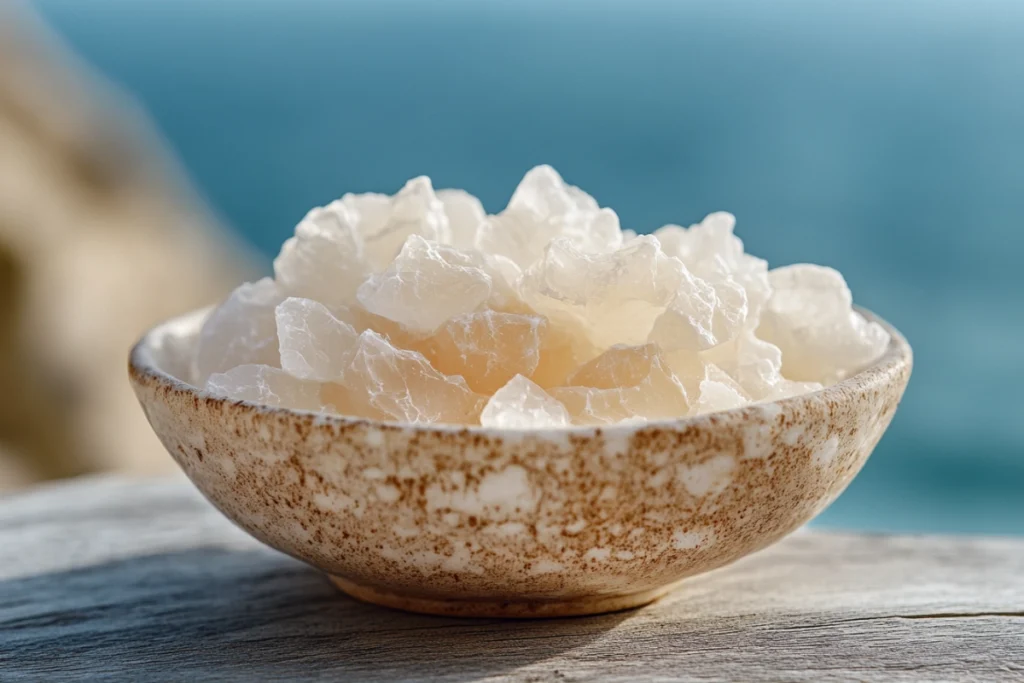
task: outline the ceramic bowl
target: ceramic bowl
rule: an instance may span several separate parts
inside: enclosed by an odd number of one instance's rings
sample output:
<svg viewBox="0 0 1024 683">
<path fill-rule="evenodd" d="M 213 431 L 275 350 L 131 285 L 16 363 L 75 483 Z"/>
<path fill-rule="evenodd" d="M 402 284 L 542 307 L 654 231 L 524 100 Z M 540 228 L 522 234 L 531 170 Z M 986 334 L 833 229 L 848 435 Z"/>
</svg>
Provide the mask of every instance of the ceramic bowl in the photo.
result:
<svg viewBox="0 0 1024 683">
<path fill-rule="evenodd" d="M 130 380 L 149 421 L 171 455 L 213 505 L 252 536 L 325 572 L 340 589 L 361 600 L 416 612 L 472 616 L 537 617 L 591 614 L 640 606 L 669 591 L 679 580 L 720 567 L 773 543 L 813 518 L 842 492 L 862 466 L 891 421 L 910 376 L 913 355 L 903 336 L 883 322 L 893 338 L 884 356 L 870 367 L 825 390 L 784 400 L 677 420 L 596 428 L 520 431 L 454 426 L 405 425 L 271 408 L 212 396 L 184 381 L 204 311 L 158 325 L 135 346 L 130 357 Z"/>
</svg>

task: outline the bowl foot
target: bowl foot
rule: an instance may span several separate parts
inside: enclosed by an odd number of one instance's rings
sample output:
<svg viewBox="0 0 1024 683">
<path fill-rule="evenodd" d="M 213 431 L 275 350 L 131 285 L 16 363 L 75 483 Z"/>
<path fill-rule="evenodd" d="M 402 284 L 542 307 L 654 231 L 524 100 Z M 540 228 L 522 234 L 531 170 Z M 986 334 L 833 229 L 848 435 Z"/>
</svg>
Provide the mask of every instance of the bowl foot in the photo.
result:
<svg viewBox="0 0 1024 683">
<path fill-rule="evenodd" d="M 327 575 L 333 584 L 349 596 L 361 601 L 403 611 L 432 615 L 466 617 L 513 618 L 548 618 L 593 615 L 624 610 L 643 606 L 655 600 L 673 589 L 675 585 L 624 595 L 608 595 L 590 596 L 565 600 L 481 600 L 449 598 L 427 598 L 397 593 L 360 584 L 335 575 Z"/>
</svg>

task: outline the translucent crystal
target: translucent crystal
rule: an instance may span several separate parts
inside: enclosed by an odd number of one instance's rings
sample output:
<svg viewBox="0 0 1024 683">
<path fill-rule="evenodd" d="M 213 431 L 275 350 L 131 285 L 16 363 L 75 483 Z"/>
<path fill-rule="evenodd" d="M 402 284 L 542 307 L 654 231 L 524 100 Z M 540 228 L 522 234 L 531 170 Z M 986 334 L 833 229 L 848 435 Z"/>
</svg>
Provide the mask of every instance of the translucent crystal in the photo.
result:
<svg viewBox="0 0 1024 683">
<path fill-rule="evenodd" d="M 540 316 L 498 312 L 490 309 L 456 316 L 446 323 L 434 334 L 415 348 L 421 350 L 435 368 L 448 375 L 461 375 L 474 391 L 489 395 L 503 386 L 517 374 L 529 376 L 536 370 L 540 359 L 541 344 L 547 329 L 547 321 Z"/>
<path fill-rule="evenodd" d="M 790 380 L 783 378 L 763 400 L 778 400 L 813 392 L 818 391 L 825 387 L 819 382 L 801 382 Z"/>
<path fill-rule="evenodd" d="M 471 391 L 463 377 L 445 375 L 434 368 L 421 353 L 393 347 L 387 339 L 371 330 L 366 330 L 360 335 L 357 350 L 345 374 L 347 401 L 357 415 L 413 423 L 472 423 L 477 421 L 485 398 Z"/>
<path fill-rule="evenodd" d="M 359 288 L 357 298 L 366 310 L 398 323 L 413 331 L 430 333 L 452 317 L 475 310 L 490 297 L 492 280 L 485 270 L 481 259 L 471 252 L 464 252 L 413 235 L 408 238 L 398 255 L 385 271 L 370 276 Z"/>
<path fill-rule="evenodd" d="M 451 244 L 457 248 L 465 250 L 474 248 L 476 233 L 480 225 L 486 218 L 486 214 L 480 201 L 470 193 L 456 189 L 437 190 L 437 197 L 442 203 L 449 224 Z"/>
<path fill-rule="evenodd" d="M 517 375 L 494 393 L 483 409 L 480 419 L 483 426 L 487 427 L 517 429 L 539 428 L 554 428 L 568 426 L 570 422 L 569 415 L 565 407 L 537 385 L 521 375 Z"/>
<path fill-rule="evenodd" d="M 648 338 L 668 350 L 706 350 L 727 342 L 736 337 L 744 327 L 747 317 L 747 303 L 745 291 L 729 279 L 720 280 L 714 285 L 694 275 L 683 265 L 681 269 L 677 292 L 666 309 L 654 323 Z"/>
<path fill-rule="evenodd" d="M 288 298 L 276 307 L 276 319 L 282 369 L 296 378 L 324 382 L 337 382 L 343 379 L 345 370 L 351 361 L 358 342 L 358 334 L 352 326 L 336 318 L 326 306 L 310 299 Z"/>
<path fill-rule="evenodd" d="M 686 390 L 679 378 L 672 373 L 659 349 L 653 344 L 638 346 L 615 346 L 582 367 L 566 380 L 571 386 L 550 389 L 551 395 L 566 406 L 574 424 L 609 424 L 630 420 L 645 420 L 673 418 L 687 415 L 690 409 Z"/>
<path fill-rule="evenodd" d="M 662 362 L 660 351 L 654 343 L 640 346 L 617 345 L 612 347 L 574 372 L 567 380 L 568 384 L 601 389 L 613 389 L 640 385 Z"/>
<path fill-rule="evenodd" d="M 695 407 L 694 414 L 738 408 L 749 403 L 750 399 L 736 382 L 725 372 L 713 364 L 708 364 L 706 368 L 706 377 L 700 384 L 700 395 Z"/>
<path fill-rule="evenodd" d="M 425 239 L 446 244 L 452 242 L 452 234 L 444 205 L 434 192 L 429 178 L 419 177 L 408 182 L 394 197 L 389 199 L 387 208 L 383 211 L 377 195 L 347 195 L 341 201 L 361 210 L 363 215 L 359 228 L 364 244 L 364 252 L 373 270 L 379 271 L 389 264 L 410 236 L 415 235 Z"/>
<path fill-rule="evenodd" d="M 778 346 L 782 352 L 784 377 L 791 380 L 828 383 L 844 378 L 880 356 L 889 343 L 889 335 L 880 325 L 866 320 L 852 308 L 852 296 L 842 275 L 833 269 L 814 265 L 799 264 L 769 271 L 769 278 L 773 291 L 761 319 L 758 336 Z"/>
<path fill-rule="evenodd" d="M 272 279 L 265 278 L 253 283 L 246 283 L 237 288 L 209 317 L 204 324 L 197 340 L 196 365 L 194 375 L 201 386 L 212 373 L 225 372 L 237 366 L 249 364 L 279 366 L 280 360 L 274 310 L 284 297 Z"/>
<path fill-rule="evenodd" d="M 774 395 L 776 389 L 784 380 L 781 373 L 782 365 L 782 352 L 777 346 L 760 339 L 751 330 L 744 330 L 741 335 L 727 343 L 707 351 L 700 357 L 724 371 L 740 385 L 743 391 L 755 400 L 761 400 Z"/>
<path fill-rule="evenodd" d="M 320 383 L 299 380 L 280 369 L 264 365 L 247 364 L 236 367 L 224 373 L 216 373 L 210 376 L 206 383 L 206 390 L 212 394 L 238 400 L 248 401 L 269 406 L 311 411 L 322 411 L 325 407 L 320 399 Z"/>
<path fill-rule="evenodd" d="M 357 231 L 358 217 L 339 200 L 325 207 L 312 209 L 296 228 L 295 236 L 286 241 L 274 263 L 275 279 L 284 295 L 314 299 L 331 306 L 346 305 L 354 299 L 355 292 L 369 271 L 364 259 L 361 239 Z"/>
<path fill-rule="evenodd" d="M 832 269 L 800 265 L 768 271 L 766 262 L 745 253 L 731 213 L 714 213 L 688 228 L 668 224 L 649 236 L 622 229 L 615 213 L 544 165 L 527 172 L 501 214 L 488 217 L 478 199 L 460 189 L 435 192 L 427 177 L 412 179 L 396 195 L 351 194 L 307 214 L 275 260 L 275 279 L 242 286 L 210 316 L 199 336 L 192 375 L 202 383 L 216 373 L 219 390 L 273 402 L 295 394 L 289 401 L 370 418 L 408 422 L 482 423 L 515 428 L 673 418 L 788 397 L 840 380 L 883 354 L 889 339 L 884 329 L 856 314 L 846 282 Z M 304 394 L 320 387 L 315 399 Z"/>
<path fill-rule="evenodd" d="M 533 313 L 533 309 L 527 304 L 523 300 L 519 290 L 523 275 L 522 270 L 511 260 L 501 256 L 493 255 L 484 255 L 484 269 L 491 278 L 492 284 L 491 294 L 488 300 L 488 306 L 496 310 L 513 313 Z"/>
<path fill-rule="evenodd" d="M 393 197 L 385 194 L 371 192 L 369 193 L 347 193 L 338 200 L 356 219 L 356 223 L 359 227 L 360 237 L 378 232 L 387 220 L 390 213 Z"/>
<path fill-rule="evenodd" d="M 564 237 L 575 247 L 586 252 L 600 252 L 618 248 L 623 242 L 617 215 L 609 209 L 600 209 L 594 199 L 578 188 L 566 184 L 555 170 L 549 166 L 538 166 L 526 174 L 514 193 L 506 209 L 499 215 L 490 217 L 479 227 L 474 245 L 482 252 L 504 256 L 525 269 L 541 256 L 545 247 L 555 238 Z"/>
<path fill-rule="evenodd" d="M 545 317 L 547 321 L 546 330 L 542 340 L 538 365 L 530 378 L 537 384 L 546 389 L 564 384 L 567 377 L 579 367 L 600 354 L 600 349 L 593 343 L 583 322 L 574 316 L 562 313 L 549 311 Z"/>
<path fill-rule="evenodd" d="M 563 237 L 553 241 L 545 250 L 542 258 L 524 273 L 521 290 L 525 299 L 544 314 L 561 313 L 584 321 L 593 342 L 602 348 L 616 343 L 633 344 L 645 342 L 655 321 L 675 295 L 682 266 L 677 260 L 666 257 L 653 237 L 643 236 L 612 252 L 600 253 L 584 253 Z"/>
<path fill-rule="evenodd" d="M 702 222 L 687 229 L 674 225 L 667 225 L 654 232 L 667 255 L 679 258 L 694 275 L 717 287 L 726 283 L 741 289 L 745 295 L 746 317 L 754 326 L 770 293 L 767 277 L 767 263 L 763 260 L 744 253 L 743 242 L 734 235 L 735 217 L 725 211 L 709 214 Z"/>
</svg>

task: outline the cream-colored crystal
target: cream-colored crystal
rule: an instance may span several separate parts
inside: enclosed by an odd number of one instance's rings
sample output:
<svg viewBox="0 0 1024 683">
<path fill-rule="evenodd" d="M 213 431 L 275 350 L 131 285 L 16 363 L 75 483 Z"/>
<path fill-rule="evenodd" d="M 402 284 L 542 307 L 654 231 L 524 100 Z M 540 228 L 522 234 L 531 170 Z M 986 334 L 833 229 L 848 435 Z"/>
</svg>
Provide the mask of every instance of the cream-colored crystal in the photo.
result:
<svg viewBox="0 0 1024 683">
<path fill-rule="evenodd" d="M 562 238 L 553 241 L 545 250 L 542 258 L 524 273 L 521 289 L 524 298 L 539 311 L 546 314 L 558 313 L 575 317 L 583 322 L 593 343 L 602 348 L 615 344 L 641 344 L 645 342 L 655 321 L 676 294 L 682 266 L 678 261 L 666 257 L 653 237 L 643 236 L 614 251 L 602 253 L 586 253 L 576 248 L 569 240 Z"/>
<path fill-rule="evenodd" d="M 557 312 L 546 314 L 547 326 L 542 341 L 538 366 L 530 377 L 531 380 L 546 389 L 564 384 L 567 376 L 585 363 L 599 355 L 602 351 L 592 342 L 582 321 L 573 316 Z"/>
<path fill-rule="evenodd" d="M 351 361 L 358 343 L 358 334 L 352 326 L 336 318 L 326 306 L 315 301 L 299 298 L 288 298 L 276 307 L 276 319 L 282 369 L 299 379 L 327 382 L 339 382 L 343 379 L 345 370 Z"/>
<path fill-rule="evenodd" d="M 721 280 L 714 285 L 690 273 L 686 267 L 682 265 L 676 293 L 666 309 L 653 324 L 648 340 L 670 350 L 702 351 L 726 343 L 738 335 L 746 322 L 747 302 L 744 290 L 730 280 Z"/>
<path fill-rule="evenodd" d="M 556 171 L 549 166 L 538 166 L 527 173 L 517 188 L 505 210 L 500 214 L 490 217 L 479 226 L 475 241 L 476 248 L 485 253 L 501 255 L 508 258 L 523 268 L 528 267 L 541 256 L 546 246 L 559 237 L 567 239 L 574 247 L 588 253 L 612 250 L 623 244 L 618 217 L 609 209 L 600 209 L 594 199 L 578 188 L 565 183 Z"/>
<path fill-rule="evenodd" d="M 481 258 L 472 252 L 464 252 L 412 234 L 406 241 L 397 257 L 383 272 L 372 275 L 359 287 L 357 298 L 366 310 L 398 323 L 412 331 L 430 333 L 455 316 L 473 311 L 486 301 L 491 293 L 492 281 Z"/>
<path fill-rule="evenodd" d="M 297 226 L 293 237 L 286 241 L 274 263 L 275 279 L 284 295 L 313 299 L 330 306 L 347 305 L 353 301 L 356 291 L 368 272 L 363 253 L 362 241 L 358 233 L 358 216 L 339 200 L 325 207 L 313 209 Z"/>
<path fill-rule="evenodd" d="M 224 373 L 216 373 L 210 376 L 206 383 L 206 390 L 212 394 L 238 400 L 248 401 L 269 406 L 311 411 L 323 411 L 325 407 L 320 398 L 320 384 L 295 378 L 283 370 L 265 365 L 246 364 L 238 366 Z"/>
<path fill-rule="evenodd" d="M 831 383 L 847 376 L 880 356 L 889 343 L 889 335 L 880 325 L 866 320 L 852 308 L 852 295 L 842 275 L 833 269 L 814 265 L 801 264 L 775 269 L 769 272 L 772 294 L 766 306 L 757 335 L 781 348 L 783 362 L 782 371 L 785 378 L 798 381 Z"/>
<path fill-rule="evenodd" d="M 454 189 L 437 190 L 437 197 L 441 201 L 448 220 L 450 233 L 450 244 L 457 248 L 466 250 L 474 248 L 475 239 L 479 226 L 487 217 L 481 202 L 471 194 L 462 190 Z"/>
<path fill-rule="evenodd" d="M 246 283 L 237 288 L 219 307 L 214 310 L 204 324 L 198 338 L 194 377 L 203 385 L 211 374 L 225 372 L 237 366 L 249 364 L 279 366 L 280 360 L 274 310 L 284 297 L 272 279 L 265 278 L 253 283 Z"/>
<path fill-rule="evenodd" d="M 663 226 L 654 233 L 667 254 L 679 258 L 693 274 L 717 289 L 723 287 L 742 290 L 744 297 L 745 319 L 754 327 L 770 292 L 767 276 L 767 262 L 745 253 L 742 241 L 734 235 L 735 217 L 725 211 L 709 214 L 702 222 L 687 229 L 674 225 Z M 727 291 L 721 294 L 726 305 L 740 306 L 735 294 Z"/>
<path fill-rule="evenodd" d="M 782 353 L 778 347 L 757 337 L 752 330 L 744 330 L 738 337 L 727 343 L 709 350 L 701 355 L 702 359 L 717 366 L 727 373 L 742 387 L 743 391 L 755 400 L 761 400 L 772 396 L 777 388 L 784 380 L 781 373 L 782 363 Z"/>
<path fill-rule="evenodd" d="M 649 236 L 621 227 L 617 215 L 543 165 L 526 172 L 503 212 L 489 217 L 478 199 L 463 190 L 434 190 L 428 177 L 413 178 L 396 195 L 351 194 L 307 214 L 275 260 L 275 277 L 241 287 L 210 316 L 199 337 L 194 373 L 201 382 L 216 372 L 222 391 L 242 392 L 250 379 L 254 398 L 320 389 L 315 401 L 340 414 L 405 422 L 482 423 L 489 426 L 519 428 L 677 418 L 815 391 L 847 376 L 882 355 L 889 340 L 883 328 L 855 313 L 847 283 L 832 269 L 802 265 L 768 271 L 766 262 L 745 253 L 731 213 L 713 213 L 688 228 L 668 224 Z"/>
<path fill-rule="evenodd" d="M 348 394 L 348 402 L 361 415 L 411 423 L 476 423 L 485 398 L 471 391 L 463 377 L 445 375 L 434 368 L 421 353 L 396 348 L 385 338 L 370 329 L 360 335 L 357 350 L 345 374 L 345 388 Z"/>
<path fill-rule="evenodd" d="M 694 414 L 738 408 L 749 403 L 750 399 L 742 389 L 738 383 L 725 372 L 713 364 L 707 364 L 706 369 L 706 377 L 700 384 L 700 395 L 696 403 Z"/>
<path fill-rule="evenodd" d="M 670 369 L 659 349 L 653 343 L 639 346 L 614 346 L 582 367 L 567 379 L 569 386 L 550 389 L 551 395 L 566 406 L 574 424 L 611 424 L 628 420 L 651 420 L 683 416 L 689 412 L 689 400 L 683 383 Z"/>
<path fill-rule="evenodd" d="M 452 241 L 452 234 L 444 204 L 434 192 L 429 178 L 418 177 L 411 180 L 393 197 L 381 202 L 381 195 L 347 195 L 340 200 L 360 213 L 359 231 L 363 241 L 365 256 L 373 270 L 378 271 L 387 266 L 401 249 L 406 240 L 411 236 L 416 235 L 425 239 L 446 244 Z"/>
<path fill-rule="evenodd" d="M 473 390 L 482 394 L 490 395 L 518 374 L 529 376 L 536 370 L 540 359 L 541 345 L 547 330 L 547 322 L 544 317 L 501 312 L 488 309 L 457 316 L 448 321 L 430 337 L 415 345 L 430 361 L 435 368 L 448 375 L 461 375 Z"/>
<path fill-rule="evenodd" d="M 536 384 L 521 375 L 517 375 L 493 394 L 483 409 L 480 419 L 483 426 L 488 427 L 513 429 L 546 428 L 564 427 L 570 425 L 570 417 L 565 407 Z"/>
</svg>

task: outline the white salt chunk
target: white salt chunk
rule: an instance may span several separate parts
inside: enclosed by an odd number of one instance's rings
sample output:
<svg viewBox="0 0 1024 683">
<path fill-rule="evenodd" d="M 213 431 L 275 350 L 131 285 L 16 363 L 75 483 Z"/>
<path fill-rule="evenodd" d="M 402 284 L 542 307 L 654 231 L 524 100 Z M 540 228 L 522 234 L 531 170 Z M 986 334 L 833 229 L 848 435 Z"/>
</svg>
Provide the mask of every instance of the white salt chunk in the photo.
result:
<svg viewBox="0 0 1024 683">
<path fill-rule="evenodd" d="M 500 214 L 490 217 L 479 226 L 475 241 L 476 248 L 482 252 L 504 256 L 523 268 L 528 267 L 541 256 L 545 247 L 558 237 L 566 238 L 577 248 L 587 253 L 613 250 L 623 243 L 618 217 L 610 209 L 600 209 L 594 199 L 578 188 L 566 184 L 555 170 L 549 166 L 538 166 L 526 174 L 514 193 L 506 209 Z"/>
<path fill-rule="evenodd" d="M 264 365 L 253 365 L 249 364 L 236 367 L 224 373 L 216 373 L 210 376 L 206 383 L 206 390 L 212 394 L 238 400 L 243 400 L 269 406 L 318 412 L 325 409 L 320 397 L 320 383 L 299 380 L 280 369 Z"/>
<path fill-rule="evenodd" d="M 341 200 L 363 212 L 363 217 L 358 227 L 363 240 L 365 256 L 373 270 L 378 271 L 389 264 L 409 237 L 415 235 L 425 239 L 442 243 L 451 243 L 452 235 L 444 203 L 435 195 L 429 178 L 419 177 L 409 181 L 393 198 L 387 198 L 387 207 L 382 206 L 378 195 L 349 195 Z"/>
<path fill-rule="evenodd" d="M 454 316 L 473 311 L 487 300 L 491 292 L 492 281 L 480 258 L 471 252 L 465 252 L 413 235 L 407 239 L 396 259 L 382 272 L 371 275 L 359 288 L 357 298 L 364 308 L 370 312 L 396 322 L 413 331 L 429 333 Z"/>
<path fill-rule="evenodd" d="M 654 233 L 668 255 L 679 258 L 695 276 L 716 287 L 729 283 L 730 287 L 741 289 L 744 293 L 747 319 L 755 324 L 770 293 L 767 277 L 767 262 L 745 253 L 742 241 L 734 235 L 735 217 L 723 211 L 708 215 L 702 222 L 687 229 L 673 225 L 664 226 Z"/>
<path fill-rule="evenodd" d="M 758 331 L 758 336 L 778 346 L 782 352 L 784 377 L 795 381 L 831 383 L 846 377 L 879 357 L 889 344 L 889 335 L 880 325 L 866 320 L 852 308 L 852 295 L 842 275 L 833 269 L 814 265 L 801 264 L 775 269 L 769 272 L 772 294 L 767 303 Z"/>
<path fill-rule="evenodd" d="M 295 236 L 286 241 L 274 263 L 275 278 L 280 289 L 285 295 L 313 299 L 330 306 L 347 305 L 353 301 L 356 291 L 369 271 L 363 255 L 362 241 L 357 231 L 358 216 L 338 200 L 324 208 L 312 209 L 296 228 Z"/>
<path fill-rule="evenodd" d="M 288 298 L 278 305 L 275 312 L 282 369 L 299 379 L 327 382 L 340 382 L 343 378 L 345 369 L 351 361 L 358 343 L 358 334 L 352 326 L 336 318 L 326 306 L 310 299 Z"/>
<path fill-rule="evenodd" d="M 521 375 L 517 375 L 495 392 L 485 406 L 480 416 L 481 424 L 486 427 L 517 429 L 527 429 L 554 428 L 568 426 L 570 422 L 569 415 L 565 407 L 537 385 Z"/>
<path fill-rule="evenodd" d="M 685 415 L 689 412 L 689 399 L 683 383 L 671 370 L 658 348 L 652 344 L 638 346 L 615 346 L 582 367 L 566 380 L 569 386 L 550 389 L 551 395 L 566 406 L 574 424 L 587 425 L 612 424 L 625 421 L 665 419 Z"/>
<path fill-rule="evenodd" d="M 278 366 L 280 362 L 274 310 L 284 297 L 272 279 L 265 278 L 253 283 L 246 283 L 234 290 L 224 303 L 213 311 L 202 327 L 197 343 L 195 378 L 202 385 L 211 374 L 227 371 L 237 366 L 248 364 Z"/>
<path fill-rule="evenodd" d="M 654 238 L 645 235 L 616 250 L 603 253 L 586 253 L 576 248 L 571 241 L 561 238 L 554 241 L 545 249 L 543 257 L 524 273 L 521 289 L 524 298 L 541 312 L 548 314 L 556 312 L 576 317 L 584 322 L 594 343 L 601 348 L 616 344 L 641 344 L 645 342 L 654 322 L 676 294 L 681 264 L 665 256 Z"/>
<path fill-rule="evenodd" d="M 540 316 L 486 310 L 459 315 L 451 319 L 424 341 L 415 343 L 416 349 L 424 353 L 434 367 L 445 374 L 462 376 L 474 391 L 490 395 L 518 374 L 529 376 L 535 371 L 540 361 L 541 347 L 547 331 L 547 320 Z"/>
<path fill-rule="evenodd" d="M 437 190 L 437 197 L 442 203 L 449 225 L 451 245 L 464 250 L 472 249 L 479 226 L 486 220 L 486 213 L 479 199 L 466 191 L 455 189 Z"/>
<path fill-rule="evenodd" d="M 677 292 L 662 315 L 655 321 L 648 340 L 659 344 L 667 350 L 706 350 L 725 343 L 736 337 L 743 328 L 747 318 L 747 301 L 745 291 L 730 280 L 721 280 L 714 284 L 695 276 L 682 265 Z"/>
<path fill-rule="evenodd" d="M 750 403 L 750 398 L 738 383 L 724 371 L 713 364 L 707 364 L 706 369 L 706 377 L 700 384 L 700 395 L 693 412 L 696 414 L 737 408 Z"/>
<path fill-rule="evenodd" d="M 396 348 L 385 338 L 370 329 L 360 335 L 357 350 L 345 374 L 345 387 L 348 402 L 363 409 L 362 413 L 402 422 L 419 423 L 472 423 L 477 421 L 484 398 L 471 391 L 463 377 L 445 375 L 434 368 L 421 353 Z"/>
<path fill-rule="evenodd" d="M 434 190 L 428 177 L 414 178 L 393 195 L 351 194 L 306 214 L 274 262 L 275 278 L 241 286 L 210 315 L 199 336 L 191 376 L 219 392 L 276 405 L 310 406 L 368 418 L 406 422 L 476 423 L 519 428 L 669 419 L 809 393 L 846 377 L 882 356 L 890 340 L 884 329 L 853 311 L 851 294 L 839 272 L 803 264 L 769 271 L 765 261 L 745 253 L 731 213 L 715 212 L 687 228 L 669 224 L 646 236 L 621 226 L 617 215 L 546 165 L 527 171 L 502 213 L 488 217 L 478 199 L 463 190 Z"/>
</svg>

